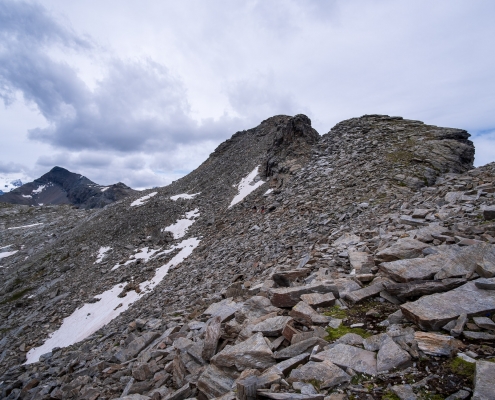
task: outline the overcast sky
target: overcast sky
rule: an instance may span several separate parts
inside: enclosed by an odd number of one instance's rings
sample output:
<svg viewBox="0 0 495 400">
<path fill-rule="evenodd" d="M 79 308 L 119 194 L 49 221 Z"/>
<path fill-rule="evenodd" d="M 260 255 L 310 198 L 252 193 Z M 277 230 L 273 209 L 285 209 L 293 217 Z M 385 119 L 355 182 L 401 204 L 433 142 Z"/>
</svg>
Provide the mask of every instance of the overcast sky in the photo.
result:
<svg viewBox="0 0 495 400">
<path fill-rule="evenodd" d="M 327 133 L 338 121 L 367 114 L 397 115 L 435 125 L 467 129 L 476 145 L 476 166 L 495 161 L 495 0 L 460 1 L 382 0 L 261 0 L 257 1 L 207 0 L 62 0 L 24 1 L 0 0 L 0 173 L 36 178 L 57 165 L 85 175 L 99 184 L 121 181 L 135 188 L 163 186 L 194 169 L 223 141 L 239 130 L 249 129 L 274 114 L 307 114 L 320 134 Z"/>
</svg>

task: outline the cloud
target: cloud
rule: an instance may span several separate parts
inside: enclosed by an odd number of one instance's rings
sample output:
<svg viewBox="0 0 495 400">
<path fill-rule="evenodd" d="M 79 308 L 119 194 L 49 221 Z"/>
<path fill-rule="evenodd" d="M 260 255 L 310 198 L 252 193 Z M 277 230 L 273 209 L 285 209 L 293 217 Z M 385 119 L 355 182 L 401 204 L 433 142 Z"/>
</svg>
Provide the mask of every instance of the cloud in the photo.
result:
<svg viewBox="0 0 495 400">
<path fill-rule="evenodd" d="M 0 173 L 22 173 L 26 171 L 26 169 L 23 165 L 12 162 L 4 162 L 0 161 Z"/>
<path fill-rule="evenodd" d="M 472 135 L 471 139 L 475 145 L 475 160 L 474 165 L 478 167 L 494 161 L 495 147 L 495 130 L 490 130 Z"/>
</svg>

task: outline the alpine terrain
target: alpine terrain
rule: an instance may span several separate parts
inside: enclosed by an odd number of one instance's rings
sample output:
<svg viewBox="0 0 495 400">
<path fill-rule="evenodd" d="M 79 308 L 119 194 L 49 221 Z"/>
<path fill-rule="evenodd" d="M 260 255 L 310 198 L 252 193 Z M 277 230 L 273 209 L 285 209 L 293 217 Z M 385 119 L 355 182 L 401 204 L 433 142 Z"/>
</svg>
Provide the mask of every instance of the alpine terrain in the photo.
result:
<svg viewBox="0 0 495 400">
<path fill-rule="evenodd" d="M 100 208 L 117 200 L 121 199 L 137 192 L 120 182 L 109 186 L 98 185 L 87 178 L 79 174 L 73 173 L 61 167 L 54 167 L 50 171 L 34 181 L 24 184 L 19 181 L 11 183 L 17 183 L 17 187 L 6 193 L 0 198 L 1 202 L 34 206 L 70 204 L 78 207 L 87 208 Z"/>
<path fill-rule="evenodd" d="M 0 197 L 0 247 L 0 397 L 8 399 L 220 399 L 327 400 L 358 399 L 495 399 L 495 163 L 474 169 L 474 147 L 467 132 L 384 115 L 367 115 L 341 122 L 321 137 L 305 115 L 278 116 L 267 119 L 255 128 L 237 133 L 219 146 L 200 167 L 171 185 L 138 193 L 116 185 L 107 190 L 57 167 L 41 178 Z"/>
</svg>

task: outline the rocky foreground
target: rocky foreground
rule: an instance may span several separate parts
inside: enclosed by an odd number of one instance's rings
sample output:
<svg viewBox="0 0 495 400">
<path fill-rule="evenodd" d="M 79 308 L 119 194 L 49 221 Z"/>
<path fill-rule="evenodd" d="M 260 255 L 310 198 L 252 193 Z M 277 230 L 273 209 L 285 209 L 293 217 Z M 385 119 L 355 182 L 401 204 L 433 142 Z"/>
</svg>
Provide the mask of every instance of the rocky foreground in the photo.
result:
<svg viewBox="0 0 495 400">
<path fill-rule="evenodd" d="M 320 139 L 305 116 L 278 117 L 263 122 L 258 128 L 237 134 L 218 148 L 200 168 L 174 184 L 97 211 L 75 210 L 71 228 L 52 221 L 56 235 L 47 241 L 27 231 L 14 237 L 5 234 L 14 223 L 31 223 L 26 211 L 10 211 L 1 237 L 21 253 L 21 242 L 37 249 L 30 254 L 5 257 L 0 311 L 4 317 L 0 347 L 4 375 L 0 376 L 2 398 L 15 399 L 241 399 L 495 399 L 495 163 L 472 169 L 473 148 L 466 131 L 436 127 L 396 117 L 366 116 L 342 122 Z M 65 347 L 56 347 L 30 361 L 29 356 L 62 327 L 62 321 L 87 305 L 104 303 L 100 294 L 115 284 L 121 306 L 134 296 L 138 300 L 84 340 Z M 259 172 L 250 184 L 258 188 L 234 205 L 237 183 L 255 168 Z M 191 254 L 173 263 L 187 241 L 197 240 Z M 185 214 L 188 227 L 181 233 L 173 222 Z M 155 286 L 154 280 L 163 265 L 169 265 L 168 274 Z M 48 234 L 47 224 L 33 228 Z"/>
</svg>

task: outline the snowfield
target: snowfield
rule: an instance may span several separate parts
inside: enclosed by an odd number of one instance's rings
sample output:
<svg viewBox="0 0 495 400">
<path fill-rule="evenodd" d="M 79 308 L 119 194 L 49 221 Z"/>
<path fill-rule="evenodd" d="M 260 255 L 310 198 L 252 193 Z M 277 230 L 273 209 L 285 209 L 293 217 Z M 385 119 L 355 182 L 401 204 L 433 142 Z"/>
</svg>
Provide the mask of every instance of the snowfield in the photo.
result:
<svg viewBox="0 0 495 400">
<path fill-rule="evenodd" d="M 237 186 L 238 190 L 238 194 L 234 197 L 230 204 L 228 208 L 230 208 L 236 204 L 240 202 L 247 196 L 259 187 L 265 183 L 265 182 L 261 180 L 254 182 L 255 179 L 258 174 L 259 167 L 259 165 L 245 177 L 243 178 Z"/>
<path fill-rule="evenodd" d="M 95 262 L 95 264 L 100 264 L 103 259 L 106 253 L 112 249 L 111 247 L 101 247 L 99 250 L 97 258 Z"/>
<path fill-rule="evenodd" d="M 191 199 L 200 194 L 200 192 L 193 194 L 181 194 L 173 196 L 170 197 L 171 200 L 176 201 L 179 199 Z"/>
<path fill-rule="evenodd" d="M 188 229 L 194 222 L 195 218 L 200 216 L 199 209 L 195 209 L 191 211 L 185 213 L 186 218 L 179 220 L 175 223 L 162 229 L 162 231 L 171 231 L 173 234 L 175 239 L 179 239 L 183 237 L 186 233 Z"/>
<path fill-rule="evenodd" d="M 43 225 L 43 223 L 35 223 L 37 224 L 24 225 L 26 226 L 12 227 L 8 228 L 8 230 L 19 229 L 28 228 L 40 225 Z"/>
<path fill-rule="evenodd" d="M 14 250 L 16 251 L 5 252 L 1 252 L 0 255 L 0 259 L 8 257 L 18 252 L 18 250 Z"/>
<path fill-rule="evenodd" d="M 140 206 L 144 204 L 145 204 L 146 201 L 157 194 L 157 192 L 153 192 L 140 198 L 134 201 L 130 204 L 131 207 L 136 206 Z"/>
<path fill-rule="evenodd" d="M 153 279 L 140 283 L 141 294 L 134 291 L 127 292 L 126 296 L 122 298 L 117 297 L 128 282 L 119 283 L 110 289 L 95 297 L 101 299 L 95 303 L 86 304 L 75 311 L 69 317 L 65 318 L 60 328 L 49 336 L 42 346 L 30 350 L 26 355 L 27 359 L 26 364 L 30 364 L 38 361 L 40 356 L 51 351 L 54 347 L 66 347 L 82 340 L 89 336 L 108 323 L 130 307 L 130 305 L 136 301 L 143 295 L 153 290 L 167 274 L 170 268 L 179 264 L 186 259 L 199 244 L 200 240 L 196 238 L 189 238 L 174 246 L 170 251 L 180 248 L 179 253 L 172 258 L 169 262 L 156 270 Z"/>
</svg>

